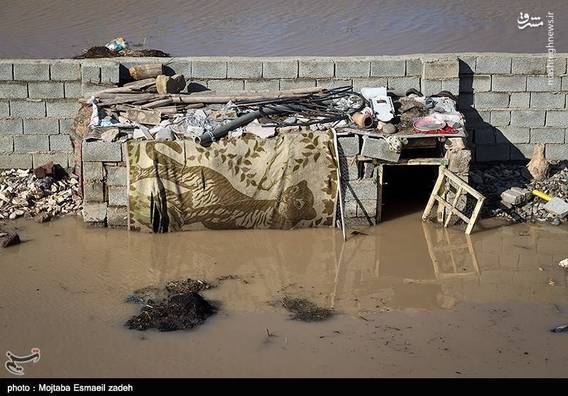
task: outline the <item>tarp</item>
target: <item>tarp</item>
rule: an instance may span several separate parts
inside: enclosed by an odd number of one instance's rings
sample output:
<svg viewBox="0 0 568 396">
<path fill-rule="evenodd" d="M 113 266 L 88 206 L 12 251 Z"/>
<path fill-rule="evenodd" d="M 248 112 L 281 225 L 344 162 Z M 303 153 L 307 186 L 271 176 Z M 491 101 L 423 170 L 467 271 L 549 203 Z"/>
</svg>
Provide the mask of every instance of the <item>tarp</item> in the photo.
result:
<svg viewBox="0 0 568 396">
<path fill-rule="evenodd" d="M 333 134 L 329 132 L 301 132 L 283 134 L 266 140 L 250 134 L 223 139 L 206 148 L 190 140 L 168 141 L 131 141 L 127 142 L 128 168 L 128 222 L 130 230 L 153 232 L 165 232 L 200 229 L 287 229 L 307 227 L 333 226 L 335 222 L 338 176 Z"/>
</svg>

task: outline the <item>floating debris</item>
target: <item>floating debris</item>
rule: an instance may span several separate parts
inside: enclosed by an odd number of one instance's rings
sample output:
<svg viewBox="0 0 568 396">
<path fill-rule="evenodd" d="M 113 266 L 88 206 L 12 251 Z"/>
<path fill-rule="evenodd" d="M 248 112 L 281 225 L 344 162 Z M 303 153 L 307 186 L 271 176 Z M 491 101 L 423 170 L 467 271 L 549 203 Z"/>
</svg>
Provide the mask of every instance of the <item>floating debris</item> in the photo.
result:
<svg viewBox="0 0 568 396">
<path fill-rule="evenodd" d="M 568 324 L 566 324 L 564 325 L 558 326 L 552 329 L 551 328 L 551 332 L 555 333 L 559 333 L 568 332 Z"/>
<path fill-rule="evenodd" d="M 335 312 L 331 309 L 320 307 L 307 299 L 284 296 L 282 299 L 282 305 L 285 309 L 293 314 L 292 319 L 308 322 L 321 321 L 329 319 Z"/>
</svg>

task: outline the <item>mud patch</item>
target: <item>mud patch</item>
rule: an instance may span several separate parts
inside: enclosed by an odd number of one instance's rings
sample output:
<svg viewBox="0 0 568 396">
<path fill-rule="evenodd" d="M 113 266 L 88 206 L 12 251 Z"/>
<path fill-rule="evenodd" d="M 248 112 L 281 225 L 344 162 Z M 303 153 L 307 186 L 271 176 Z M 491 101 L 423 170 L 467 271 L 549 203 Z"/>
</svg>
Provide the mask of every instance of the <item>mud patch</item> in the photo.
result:
<svg viewBox="0 0 568 396">
<path fill-rule="evenodd" d="M 334 311 L 331 309 L 320 307 L 307 299 L 284 296 L 281 301 L 283 306 L 288 312 L 292 313 L 291 319 L 307 322 L 323 321 L 328 319 L 334 315 Z"/>
<path fill-rule="evenodd" d="M 140 313 L 127 321 L 125 325 L 130 329 L 143 331 L 153 328 L 163 331 L 171 331 L 191 329 L 203 324 L 210 316 L 216 313 L 217 308 L 198 293 L 211 287 L 207 282 L 200 280 L 187 279 L 179 281 L 169 281 L 163 289 L 154 286 L 139 289 L 127 297 L 126 301 L 135 303 L 144 304 Z"/>
</svg>

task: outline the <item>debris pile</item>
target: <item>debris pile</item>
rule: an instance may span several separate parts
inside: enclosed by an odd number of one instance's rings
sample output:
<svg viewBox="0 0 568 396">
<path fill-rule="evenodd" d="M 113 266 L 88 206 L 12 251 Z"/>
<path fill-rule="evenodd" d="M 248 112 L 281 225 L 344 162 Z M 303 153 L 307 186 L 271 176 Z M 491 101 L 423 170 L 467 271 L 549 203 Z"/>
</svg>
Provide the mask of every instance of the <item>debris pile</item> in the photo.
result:
<svg viewBox="0 0 568 396">
<path fill-rule="evenodd" d="M 160 50 L 152 49 L 137 49 L 129 48 L 130 46 L 128 42 L 122 37 L 118 37 L 108 43 L 104 46 L 95 46 L 86 50 L 81 54 L 73 58 L 76 59 L 101 58 L 122 57 L 169 57 L 169 54 Z"/>
<path fill-rule="evenodd" d="M 291 319 L 309 322 L 328 320 L 335 312 L 331 309 L 320 307 L 308 300 L 301 298 L 293 298 L 288 296 L 284 296 L 281 301 L 284 308 L 293 314 Z"/>
<path fill-rule="evenodd" d="M 15 245 L 16 245 L 22 242 L 21 241 L 18 234 L 14 232 L 5 232 L 0 230 L 0 247 L 4 248 Z"/>
<path fill-rule="evenodd" d="M 526 222 L 549 223 L 553 225 L 559 225 L 568 221 L 567 216 L 560 213 L 547 210 L 547 200 L 539 197 L 539 192 L 551 198 L 555 198 L 568 203 L 568 163 L 560 163 L 550 166 L 549 176 L 538 180 L 533 179 L 525 166 L 514 164 L 500 164 L 488 167 L 470 169 L 470 180 L 472 185 L 487 197 L 484 215 L 488 217 L 498 217 L 517 222 Z"/>
<path fill-rule="evenodd" d="M 154 327 L 160 331 L 171 331 L 195 328 L 205 322 L 209 316 L 213 315 L 218 310 L 198 293 L 211 287 L 206 281 L 189 279 L 181 281 L 171 281 L 166 284 L 165 288 L 149 287 L 137 290 L 131 295 L 127 297 L 126 301 L 140 304 L 144 304 L 140 313 L 127 321 L 125 325 L 129 328 L 143 331 Z"/>
<path fill-rule="evenodd" d="M 20 169 L 5 170 L 0 173 L 0 219 L 15 219 L 23 216 L 36 218 L 40 222 L 44 222 L 56 217 L 77 212 L 81 207 L 82 200 L 78 194 L 79 182 L 74 176 L 63 175 L 58 171 L 52 170 L 61 168 L 47 163 L 44 167 L 36 168 L 35 172 L 30 170 Z M 47 169 L 51 169 L 50 173 L 46 175 Z"/>
</svg>

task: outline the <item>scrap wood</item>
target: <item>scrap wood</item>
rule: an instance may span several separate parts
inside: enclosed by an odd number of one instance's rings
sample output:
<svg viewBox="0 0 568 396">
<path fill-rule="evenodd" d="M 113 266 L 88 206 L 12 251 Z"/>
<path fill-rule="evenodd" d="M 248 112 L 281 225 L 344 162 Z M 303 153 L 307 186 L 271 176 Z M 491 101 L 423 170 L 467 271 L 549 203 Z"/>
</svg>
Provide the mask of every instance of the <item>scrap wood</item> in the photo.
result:
<svg viewBox="0 0 568 396">
<path fill-rule="evenodd" d="M 148 64 L 136 65 L 129 68 L 129 73 L 132 78 L 136 80 L 141 80 L 151 78 L 163 74 L 163 64 L 158 63 L 156 64 Z"/>
</svg>

